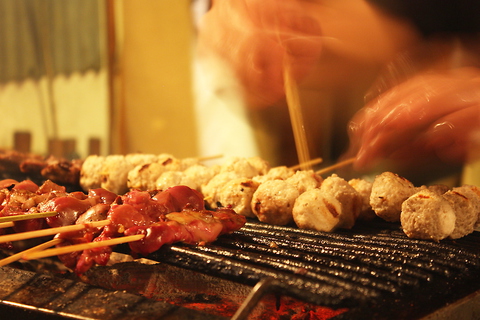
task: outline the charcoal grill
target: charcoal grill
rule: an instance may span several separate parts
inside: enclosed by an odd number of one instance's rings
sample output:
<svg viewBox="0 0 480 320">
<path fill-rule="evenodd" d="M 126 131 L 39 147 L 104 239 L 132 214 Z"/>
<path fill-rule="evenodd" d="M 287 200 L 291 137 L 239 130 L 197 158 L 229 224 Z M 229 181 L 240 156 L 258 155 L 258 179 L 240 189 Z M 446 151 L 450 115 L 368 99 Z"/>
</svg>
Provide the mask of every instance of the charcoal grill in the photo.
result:
<svg viewBox="0 0 480 320">
<path fill-rule="evenodd" d="M 150 262 L 160 262 L 156 264 L 123 263 L 108 267 L 95 267 L 86 274 L 82 282 L 69 280 L 71 289 L 81 285 L 81 291 L 100 290 L 103 301 L 101 305 L 120 314 L 128 314 L 130 320 L 149 314 L 145 319 L 175 319 L 175 312 L 188 314 L 192 319 L 256 319 L 266 319 L 266 312 L 273 319 L 276 313 L 279 319 L 287 319 L 293 315 L 284 310 L 305 312 L 304 319 L 315 316 L 319 319 L 446 319 L 453 314 L 459 319 L 475 319 L 480 317 L 480 234 L 476 232 L 459 240 L 445 240 L 438 243 L 407 238 L 397 224 L 377 220 L 368 223 L 358 224 L 351 230 L 327 233 L 276 226 L 250 221 L 239 231 L 220 237 L 216 242 L 203 246 L 179 244 L 164 247 L 147 257 Z M 70 300 L 55 301 L 62 296 L 54 290 L 53 296 L 45 303 L 45 288 L 39 290 L 39 280 L 17 286 L 17 291 L 0 289 L 1 306 L 11 312 L 21 310 L 34 310 L 46 316 L 81 317 L 87 314 L 89 318 L 97 319 L 88 310 L 99 304 L 86 301 L 81 308 L 66 308 L 81 303 L 87 294 L 72 295 Z M 29 302 L 19 298 L 23 289 L 35 293 Z M 35 274 L 27 276 L 16 270 L 17 278 L 47 277 Z M 128 246 L 120 246 L 117 251 L 128 252 Z M 109 319 L 106 314 L 98 314 L 98 319 Z M 6 286 L 9 281 L 1 280 L 1 287 Z M 300 309 L 292 308 L 292 300 Z M 39 303 L 37 295 L 43 296 Z"/>
</svg>

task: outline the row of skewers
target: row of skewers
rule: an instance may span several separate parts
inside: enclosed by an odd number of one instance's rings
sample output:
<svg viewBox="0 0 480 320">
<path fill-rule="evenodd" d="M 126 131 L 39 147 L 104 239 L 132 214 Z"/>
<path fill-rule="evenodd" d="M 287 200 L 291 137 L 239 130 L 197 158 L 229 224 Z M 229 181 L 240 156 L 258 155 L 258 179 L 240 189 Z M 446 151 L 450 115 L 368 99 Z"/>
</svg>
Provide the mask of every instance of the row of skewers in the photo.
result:
<svg viewBox="0 0 480 320">
<path fill-rule="evenodd" d="M 47 157 L 33 153 L 27 153 L 9 149 L 0 149 L 0 179 L 6 179 L 10 178 L 20 181 L 28 179 L 40 184 L 47 180 L 49 180 L 66 187 L 70 189 L 78 189 L 80 173 L 83 162 L 82 159 L 69 160 L 51 155 Z"/>
<path fill-rule="evenodd" d="M 1 266 L 20 259 L 36 259 L 41 257 L 56 256 L 69 268 L 80 274 L 85 273 L 94 264 L 106 265 L 114 246 L 121 243 L 128 243 L 133 254 L 146 255 L 157 250 L 164 245 L 179 242 L 198 244 L 214 241 L 218 236 L 238 229 L 244 225 L 245 217 L 238 215 L 230 209 L 221 209 L 214 211 L 206 210 L 202 196 L 196 191 L 185 186 L 178 186 L 162 191 L 132 191 L 122 195 L 117 195 L 104 189 L 93 189 L 87 194 L 80 192 L 66 192 L 65 188 L 48 181 L 40 186 L 28 180 L 18 182 L 11 180 L 2 180 L 0 192 L 2 200 L 0 242 L 4 249 L 12 249 L 13 242 L 50 236 L 54 239 L 0 261 Z M 47 249 L 53 245 L 58 248 Z"/>
<path fill-rule="evenodd" d="M 179 241 L 197 243 L 213 241 L 221 234 L 236 230 L 242 226 L 246 217 L 277 225 L 296 225 L 301 228 L 330 232 L 340 228 L 352 228 L 359 219 L 367 220 L 379 217 L 387 221 L 398 222 L 408 237 L 438 241 L 447 238 L 455 239 L 470 234 L 479 224 L 480 190 L 472 185 L 450 189 L 445 186 L 415 186 L 407 180 L 391 172 L 384 172 L 371 181 L 360 179 L 345 180 L 335 174 L 322 178 L 323 174 L 335 168 L 330 167 L 317 171 L 283 167 L 270 167 L 267 162 L 257 157 L 245 158 L 229 158 L 221 165 L 206 166 L 198 159 L 177 159 L 169 155 L 147 155 L 135 154 L 126 156 L 88 157 L 82 164 L 79 183 L 85 192 L 66 192 L 65 188 L 48 180 L 39 187 L 29 180 L 19 182 L 8 180 L 1 181 L 2 208 L 0 212 L 0 240 L 6 248 L 9 242 L 55 235 L 54 239 L 28 251 L 19 253 L 3 260 L 0 265 L 22 258 L 27 259 L 56 255 L 69 267 L 82 274 L 95 263 L 105 264 L 114 245 L 129 242 L 133 253 L 144 255 L 156 250 L 164 244 Z M 180 207 L 171 208 L 172 189 L 174 194 L 183 194 Z M 201 233 L 199 223 L 210 235 Z M 351 159 L 335 167 L 350 164 Z M 315 159 L 312 163 L 319 163 L 322 159 Z M 53 245 L 58 248 L 45 250 Z"/>
<path fill-rule="evenodd" d="M 137 189 L 143 190 L 164 189 L 177 185 L 187 185 L 203 194 L 207 207 L 214 209 L 224 207 L 232 208 L 236 213 L 270 224 L 279 225 L 295 225 L 300 228 L 331 232 L 339 228 L 352 228 L 357 220 L 369 220 L 377 217 L 392 222 L 400 222 L 402 228 L 408 237 L 438 241 L 447 238 L 456 239 L 472 233 L 479 223 L 480 201 L 480 190 L 474 186 L 463 186 L 451 189 L 444 185 L 424 186 L 414 186 L 410 181 L 391 172 L 384 172 L 371 179 L 352 179 L 347 181 L 335 174 L 323 177 L 332 170 L 352 163 L 353 159 L 319 170 L 299 170 L 300 166 L 291 168 L 284 166 L 272 167 L 264 160 L 258 157 L 227 157 L 221 165 L 207 166 L 193 158 L 180 160 L 170 155 L 148 156 L 134 155 L 123 156 L 90 157 L 85 160 L 81 173 L 80 183 L 84 190 L 94 187 L 112 188 L 118 191 Z M 147 161 L 136 165 L 133 160 L 145 159 L 149 157 Z M 314 159 L 311 164 L 318 164 L 322 159 Z"/>
</svg>

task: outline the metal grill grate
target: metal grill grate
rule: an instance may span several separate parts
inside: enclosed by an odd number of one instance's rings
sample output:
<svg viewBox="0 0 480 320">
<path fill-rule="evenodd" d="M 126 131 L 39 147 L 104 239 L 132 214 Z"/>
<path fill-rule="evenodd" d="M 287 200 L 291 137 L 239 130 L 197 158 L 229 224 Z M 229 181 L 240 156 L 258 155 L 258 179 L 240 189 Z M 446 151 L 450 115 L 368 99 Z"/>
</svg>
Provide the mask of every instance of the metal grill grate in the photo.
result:
<svg viewBox="0 0 480 320">
<path fill-rule="evenodd" d="M 205 246 L 175 245 L 163 248 L 148 258 L 253 286 L 260 281 L 271 278 L 268 291 L 294 297 L 310 303 L 335 308 L 350 308 L 348 312 L 337 317 L 348 319 L 376 318 L 399 319 L 420 317 L 480 289 L 480 236 L 477 232 L 460 240 L 437 243 L 407 238 L 397 226 L 379 221 L 374 223 L 356 226 L 354 230 L 331 233 L 323 233 L 286 227 L 271 226 L 249 221 L 245 227 L 231 235 L 222 237 L 213 244 Z"/>
<path fill-rule="evenodd" d="M 287 296 L 301 302 L 299 306 L 307 310 L 323 312 L 328 308 L 336 315 L 331 319 L 423 319 L 427 315 L 429 320 L 446 319 L 445 313 L 458 319 L 471 319 L 478 315 L 480 296 L 480 234 L 476 232 L 461 239 L 437 243 L 408 239 L 396 225 L 380 221 L 357 226 L 352 230 L 326 233 L 267 225 L 249 221 L 244 228 L 232 234 L 223 236 L 213 243 L 203 246 L 179 244 L 164 247 L 147 258 L 162 262 L 158 264 L 121 263 L 108 267 L 94 267 L 82 280 L 96 287 L 39 274 L 30 273 L 4 267 L 0 273 L 0 308 L 13 314 L 32 312 L 40 313 L 48 320 L 52 314 L 65 317 L 90 315 L 91 319 L 117 319 L 127 305 L 128 319 L 144 319 L 147 314 L 160 319 L 172 319 L 174 312 L 193 312 L 196 319 L 212 319 L 211 311 L 220 319 L 231 315 L 231 306 L 237 311 L 232 320 L 249 319 L 256 316 L 284 311 L 282 304 Z M 129 252 L 128 245 L 116 247 L 118 252 Z M 470 312 L 470 316 L 459 316 L 458 312 Z M 440 316 L 431 318 L 432 312 Z M 135 302 L 142 298 L 142 305 Z"/>
</svg>

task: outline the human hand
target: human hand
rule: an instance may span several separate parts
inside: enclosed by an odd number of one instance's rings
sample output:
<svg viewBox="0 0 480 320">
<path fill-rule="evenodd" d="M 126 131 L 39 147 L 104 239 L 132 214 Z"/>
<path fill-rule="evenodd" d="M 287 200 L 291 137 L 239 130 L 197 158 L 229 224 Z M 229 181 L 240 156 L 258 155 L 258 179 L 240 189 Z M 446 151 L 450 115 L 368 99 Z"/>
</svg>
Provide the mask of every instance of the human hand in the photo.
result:
<svg viewBox="0 0 480 320">
<path fill-rule="evenodd" d="M 460 164 L 468 159 L 468 150 L 476 145 L 480 145 L 480 70 L 473 68 L 463 68 L 442 73 L 424 72 L 394 87 L 382 94 L 355 115 L 349 126 L 351 145 L 350 154 L 356 154 L 355 168 L 360 169 L 370 168 L 383 159 L 389 160 L 404 166 L 419 165 L 433 161 L 451 164 Z"/>
<path fill-rule="evenodd" d="M 199 28 L 198 47 L 200 53 L 213 52 L 225 60 L 232 68 L 245 90 L 245 96 L 249 105 L 253 107 L 269 106 L 283 97 L 285 93 L 283 75 L 283 68 L 286 58 L 291 63 L 290 68 L 293 78 L 298 80 L 306 75 L 320 55 L 322 45 L 320 40 L 321 34 L 320 26 L 304 7 L 301 0 L 280 1 L 276 0 L 215 0 L 212 7 L 201 20 Z"/>
</svg>

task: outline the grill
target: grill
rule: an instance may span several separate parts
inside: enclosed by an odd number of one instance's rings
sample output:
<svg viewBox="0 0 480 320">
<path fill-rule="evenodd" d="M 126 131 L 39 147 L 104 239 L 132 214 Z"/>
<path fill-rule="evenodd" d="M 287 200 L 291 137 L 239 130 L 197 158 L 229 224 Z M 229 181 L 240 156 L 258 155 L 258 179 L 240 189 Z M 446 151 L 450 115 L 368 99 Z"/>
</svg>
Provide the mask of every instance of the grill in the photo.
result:
<svg viewBox="0 0 480 320">
<path fill-rule="evenodd" d="M 439 243 L 407 238 L 396 224 L 376 220 L 368 223 L 358 224 L 351 230 L 326 233 L 275 226 L 249 221 L 241 230 L 219 238 L 216 242 L 203 246 L 180 244 L 164 247 L 146 258 L 160 263 L 155 265 L 130 262 L 107 267 L 95 267 L 84 276 L 84 283 L 70 280 L 72 290 L 101 290 L 104 308 L 118 311 L 119 301 L 124 301 L 123 314 L 128 313 L 130 319 L 148 314 L 148 319 L 172 319 L 176 317 L 175 312 L 185 312 L 196 319 L 234 318 L 239 319 L 266 319 L 266 313 L 279 319 L 293 319 L 292 312 L 302 311 L 305 317 L 300 319 L 405 319 L 440 319 L 447 314 L 466 314 L 465 320 L 480 315 L 478 304 L 480 288 L 480 234 L 476 232 L 459 240 L 445 240 Z M 53 297 L 48 302 L 36 303 L 38 294 L 45 300 L 45 289 L 36 289 L 29 306 L 37 311 L 47 309 L 43 314 L 59 315 L 67 309 L 64 303 L 56 303 Z M 28 309 L 25 299 L 19 299 L 19 293 L 3 289 L 0 297 L 9 311 Z M 82 315 L 97 304 L 86 300 L 81 308 L 76 308 L 68 314 Z M 68 304 L 81 304 L 89 295 L 75 295 L 76 301 Z M 21 270 L 15 270 L 18 279 L 37 277 L 24 275 Z M 119 252 L 128 252 L 127 246 L 117 248 Z M 17 285 L 19 291 L 31 285 Z M 98 319 L 109 319 L 104 313 Z M 43 282 L 36 279 L 34 287 Z M 7 285 L 2 278 L 2 286 Z"/>
<path fill-rule="evenodd" d="M 181 245 L 173 246 L 168 250 L 161 250 L 153 255 L 153 259 L 252 285 L 264 279 L 271 279 L 269 291 L 291 296 L 310 303 L 336 308 L 349 308 L 343 317 L 347 319 L 359 318 L 372 319 L 403 319 L 421 316 L 480 289 L 480 260 L 479 237 L 477 233 L 456 241 L 434 243 L 407 238 L 397 225 L 379 222 L 375 225 L 357 226 L 355 230 L 336 233 L 321 233 L 297 229 L 250 223 L 240 231 L 229 237 L 223 237 L 212 246 L 200 247 Z"/>
</svg>

